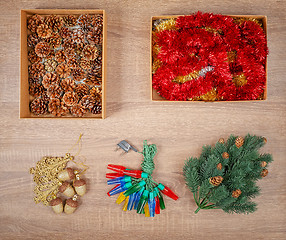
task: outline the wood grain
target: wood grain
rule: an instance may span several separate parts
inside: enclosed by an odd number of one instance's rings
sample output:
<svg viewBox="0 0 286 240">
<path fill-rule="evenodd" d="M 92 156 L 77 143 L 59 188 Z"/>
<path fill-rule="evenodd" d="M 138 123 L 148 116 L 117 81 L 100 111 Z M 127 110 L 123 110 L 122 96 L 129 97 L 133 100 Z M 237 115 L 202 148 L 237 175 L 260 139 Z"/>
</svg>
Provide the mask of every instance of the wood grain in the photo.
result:
<svg viewBox="0 0 286 240">
<path fill-rule="evenodd" d="M 286 62 L 286 28 L 285 1 L 271 0 L 219 0 L 215 1 L 199 0 L 135 0 L 114 1 L 82 0 L 51 1 L 22 0 L 0 1 L 0 45 L 0 85 L 0 159 L 1 163 L 0 184 L 0 239 L 87 239 L 258 239 L 285 239 L 286 220 L 285 216 L 286 184 L 285 178 L 286 130 L 285 114 L 286 94 L 285 68 Z M 225 14 L 258 15 L 268 15 L 268 39 L 270 54 L 268 60 L 268 97 L 266 101 L 258 102 L 226 103 L 174 103 L 150 101 L 149 74 L 150 70 L 149 59 L 149 30 L 151 16 L 186 14 L 192 13 L 198 10 Z M 103 120 L 86 119 L 78 120 L 19 119 L 20 19 L 20 9 L 32 9 L 35 8 L 106 9 L 108 29 L 107 56 L 107 118 Z M 258 183 L 261 188 L 261 195 L 254 200 L 258 203 L 258 211 L 249 215 L 229 215 L 219 210 L 202 211 L 195 215 L 195 204 L 190 193 L 185 186 L 181 170 L 187 156 L 198 156 L 203 144 L 213 144 L 219 137 L 226 137 L 232 134 L 241 135 L 249 133 L 266 136 L 268 142 L 262 151 L 273 153 L 274 161 L 269 168 L 270 174 Z M 106 167 L 108 163 L 120 164 L 139 169 L 141 156 L 133 152 L 123 155 L 114 151 L 116 143 L 125 138 L 141 150 L 144 138 L 156 144 L 159 150 L 155 160 L 156 166 L 154 177 L 173 188 L 180 198 L 177 202 L 166 198 L 166 209 L 152 220 L 131 212 L 123 212 L 115 202 L 115 198 L 109 198 L 106 194 L 109 188 L 105 179 Z M 63 155 L 77 139 L 80 133 L 84 134 L 81 154 L 85 156 L 90 169 L 86 174 L 88 181 L 88 193 L 82 199 L 82 204 L 75 214 L 56 216 L 50 208 L 34 204 L 32 190 L 34 185 L 28 171 L 43 155 Z"/>
</svg>

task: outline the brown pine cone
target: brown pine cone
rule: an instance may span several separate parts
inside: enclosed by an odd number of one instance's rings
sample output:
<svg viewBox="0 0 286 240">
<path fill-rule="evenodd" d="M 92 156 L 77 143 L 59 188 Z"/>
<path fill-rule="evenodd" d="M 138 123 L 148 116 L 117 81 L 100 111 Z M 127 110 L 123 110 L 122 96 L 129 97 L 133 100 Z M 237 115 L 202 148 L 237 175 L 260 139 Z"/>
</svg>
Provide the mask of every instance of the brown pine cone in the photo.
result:
<svg viewBox="0 0 286 240">
<path fill-rule="evenodd" d="M 91 68 L 91 62 L 85 59 L 81 59 L 79 64 L 82 69 L 87 70 Z"/>
<path fill-rule="evenodd" d="M 62 38 L 66 39 L 67 38 L 71 38 L 72 34 L 71 30 L 69 28 L 65 27 L 61 28 L 61 29 L 59 33 Z"/>
<path fill-rule="evenodd" d="M 99 50 L 99 54 L 98 57 L 94 60 L 92 62 L 92 66 L 95 67 L 95 66 L 100 67 L 101 70 L 102 62 L 102 57 L 100 52 Z"/>
<path fill-rule="evenodd" d="M 67 50 L 66 48 L 64 52 L 65 54 L 67 59 L 69 59 L 75 57 L 75 50 L 72 48 L 67 48 Z"/>
<path fill-rule="evenodd" d="M 49 101 L 48 108 L 49 112 L 53 115 L 57 117 L 60 117 L 65 115 L 69 112 L 68 108 L 64 105 L 64 103 L 59 100 L 61 99 L 54 98 Z"/>
<path fill-rule="evenodd" d="M 39 79 L 31 78 L 29 80 L 29 94 L 34 97 L 38 97 L 42 95 L 44 92 L 45 94 L 46 89 L 44 89 L 44 88 L 40 82 L 40 80 Z"/>
<path fill-rule="evenodd" d="M 39 15 L 35 14 L 28 18 L 27 24 L 27 28 L 32 32 L 36 32 L 38 26 L 43 23 L 43 17 Z"/>
<path fill-rule="evenodd" d="M 102 75 L 102 69 L 101 65 L 93 65 L 93 66 L 90 72 L 91 72 L 95 75 L 99 76 L 100 78 Z"/>
<path fill-rule="evenodd" d="M 219 186 L 222 182 L 223 181 L 223 177 L 219 176 L 214 176 L 216 177 L 211 177 L 209 180 L 210 184 L 214 186 Z"/>
<path fill-rule="evenodd" d="M 37 56 L 34 50 L 30 50 L 32 51 L 29 51 L 28 56 L 28 60 L 32 63 L 34 63 L 39 61 L 42 59 L 38 56 Z"/>
<path fill-rule="evenodd" d="M 74 46 L 75 53 L 80 56 L 82 55 L 82 52 L 85 45 L 84 43 L 75 43 Z"/>
<path fill-rule="evenodd" d="M 30 47 L 35 47 L 39 42 L 40 41 L 39 38 L 36 33 L 32 33 L 34 34 L 30 34 L 27 39 L 27 45 Z"/>
<path fill-rule="evenodd" d="M 55 71 L 56 67 L 57 67 L 57 63 L 56 61 L 51 59 L 47 59 L 44 63 L 45 69 L 46 71 L 51 72 Z"/>
<path fill-rule="evenodd" d="M 220 163 L 217 164 L 217 169 L 220 170 L 222 170 L 222 164 Z"/>
<path fill-rule="evenodd" d="M 84 70 L 79 67 L 74 68 L 72 70 L 72 74 L 75 81 L 80 81 L 85 78 L 85 74 Z"/>
<path fill-rule="evenodd" d="M 88 32 L 86 36 L 87 40 L 90 45 L 95 45 L 102 44 L 103 38 L 103 36 L 101 32 L 97 32 L 97 31 L 92 30 Z"/>
<path fill-rule="evenodd" d="M 218 141 L 219 143 L 224 144 L 225 142 L 224 138 L 220 138 Z"/>
<path fill-rule="evenodd" d="M 63 63 L 63 64 L 58 65 L 56 69 L 56 72 L 60 78 L 66 78 L 70 75 L 71 71 L 71 70 L 68 66 L 68 65 Z"/>
<path fill-rule="evenodd" d="M 66 92 L 70 91 L 74 91 L 75 85 L 75 81 L 70 78 L 65 78 L 67 79 L 62 79 L 61 81 L 61 85 L 62 89 Z"/>
<path fill-rule="evenodd" d="M 264 169 L 262 170 L 260 175 L 263 177 L 266 177 L 268 174 L 268 170 L 266 169 Z"/>
<path fill-rule="evenodd" d="M 75 57 L 72 57 L 67 60 L 67 65 L 72 69 L 79 67 L 78 66 L 78 65 L 77 61 Z"/>
<path fill-rule="evenodd" d="M 88 28 L 90 26 L 91 22 L 91 16 L 87 14 L 83 15 L 80 15 L 78 19 L 78 23 L 80 27 L 82 27 L 84 29 Z"/>
<path fill-rule="evenodd" d="M 222 156 L 224 159 L 228 159 L 229 158 L 229 154 L 226 152 L 225 151 L 222 155 Z"/>
<path fill-rule="evenodd" d="M 44 88 L 48 89 L 51 86 L 55 84 L 58 84 L 59 82 L 59 80 L 56 74 L 54 73 L 48 73 L 43 77 L 42 84 L 44 87 Z"/>
<path fill-rule="evenodd" d="M 46 55 L 46 59 L 54 60 L 55 58 L 55 54 L 54 50 L 51 50 L 50 54 L 47 56 Z"/>
<path fill-rule="evenodd" d="M 95 105 L 94 104 L 93 108 L 90 109 L 90 112 L 93 114 L 100 114 L 102 111 L 102 107 L 101 103 L 97 101 Z"/>
<path fill-rule="evenodd" d="M 98 51 L 97 47 L 96 47 L 92 45 L 86 45 L 83 49 L 82 54 L 84 58 L 88 60 L 92 60 L 96 59 L 98 55 Z"/>
<path fill-rule="evenodd" d="M 53 15 L 49 15 L 51 16 L 46 17 L 45 22 L 49 27 L 50 28 L 55 32 L 58 32 L 63 26 L 64 22 L 62 18 L 63 17 Z"/>
<path fill-rule="evenodd" d="M 73 106 L 77 104 L 79 99 L 78 95 L 74 92 L 73 92 L 69 91 L 71 92 L 66 92 L 63 97 L 62 99 L 64 103 L 68 106 Z"/>
<path fill-rule="evenodd" d="M 232 197 L 234 198 L 238 198 L 241 194 L 242 193 L 240 189 L 239 189 L 232 191 Z"/>
<path fill-rule="evenodd" d="M 82 30 L 80 29 L 75 29 L 74 31 L 73 29 L 72 35 L 73 43 L 82 43 L 84 40 L 84 34 Z"/>
<path fill-rule="evenodd" d="M 100 100 L 102 99 L 102 91 L 101 87 L 92 87 L 90 90 L 90 95 L 94 97 L 95 99 Z"/>
<path fill-rule="evenodd" d="M 47 103 L 44 99 L 40 98 L 36 98 L 31 102 L 30 107 L 30 109 L 33 114 L 38 115 L 47 113 L 48 108 Z"/>
<path fill-rule="evenodd" d="M 63 93 L 63 89 L 57 84 L 53 84 L 55 85 L 51 85 L 47 90 L 47 94 L 49 98 L 50 97 L 51 99 L 55 98 L 59 98 L 61 97 Z"/>
<path fill-rule="evenodd" d="M 242 145 L 243 147 L 244 141 L 243 137 L 237 137 L 235 141 L 235 144 L 237 148 L 240 148 Z"/>
<path fill-rule="evenodd" d="M 70 110 L 71 114 L 77 117 L 83 117 L 84 115 L 84 114 L 88 111 L 81 106 L 82 105 L 77 104 L 73 106 L 70 108 Z"/>
<path fill-rule="evenodd" d="M 79 104 L 85 109 L 89 109 L 89 110 L 93 108 L 97 101 L 96 100 L 96 99 L 89 95 L 84 95 L 80 101 Z"/>
<path fill-rule="evenodd" d="M 52 33 L 52 34 L 47 40 L 48 43 L 50 44 L 51 48 L 56 48 L 60 47 L 62 40 L 61 36 L 57 33 Z"/>
<path fill-rule="evenodd" d="M 75 46 L 75 45 L 72 39 L 68 38 L 69 39 L 63 39 L 63 41 L 62 45 L 63 49 L 74 48 Z"/>
<path fill-rule="evenodd" d="M 41 57 L 46 57 L 50 54 L 51 50 L 49 44 L 45 42 L 39 42 L 35 47 L 35 51 L 38 56 Z"/>
<path fill-rule="evenodd" d="M 101 77 L 99 77 L 93 74 L 89 73 L 88 73 L 87 77 L 84 81 L 87 85 L 92 86 L 96 85 L 100 85 L 102 81 Z"/>
<path fill-rule="evenodd" d="M 267 166 L 267 162 L 266 161 L 262 161 L 260 165 L 262 166 L 260 167 L 264 167 L 263 168 Z"/>
<path fill-rule="evenodd" d="M 91 18 L 91 22 L 92 26 L 97 27 L 102 27 L 103 25 L 103 16 L 101 15 L 92 15 Z"/>
<path fill-rule="evenodd" d="M 37 33 L 40 38 L 49 38 L 51 36 L 52 32 L 52 31 L 46 24 L 42 24 L 38 26 L 37 29 Z"/>
<path fill-rule="evenodd" d="M 63 19 L 66 25 L 70 27 L 72 27 L 76 25 L 77 23 L 77 17 L 76 17 L 72 15 L 66 15 L 68 16 L 64 16 Z"/>
<path fill-rule="evenodd" d="M 55 59 L 58 63 L 62 63 L 66 61 L 66 57 L 64 51 L 62 50 L 58 50 L 60 51 L 57 51 L 55 55 Z"/>
<path fill-rule="evenodd" d="M 40 62 L 35 62 L 37 63 L 33 63 L 29 68 L 29 75 L 34 78 L 38 78 L 43 76 L 45 72 L 44 69 L 44 65 Z"/>
<path fill-rule="evenodd" d="M 89 89 L 88 85 L 81 83 L 77 85 L 76 84 L 75 90 L 74 90 L 77 95 L 78 95 L 80 99 L 85 95 L 88 95 L 89 93 Z"/>
</svg>

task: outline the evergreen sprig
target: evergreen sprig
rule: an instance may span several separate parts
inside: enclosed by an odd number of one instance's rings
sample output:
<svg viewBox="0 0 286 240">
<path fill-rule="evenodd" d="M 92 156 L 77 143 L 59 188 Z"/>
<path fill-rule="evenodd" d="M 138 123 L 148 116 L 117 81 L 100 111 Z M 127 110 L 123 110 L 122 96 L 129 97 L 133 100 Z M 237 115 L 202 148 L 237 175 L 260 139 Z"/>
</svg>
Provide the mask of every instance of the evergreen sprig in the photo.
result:
<svg viewBox="0 0 286 240">
<path fill-rule="evenodd" d="M 202 209 L 221 209 L 228 213 L 251 213 L 255 211 L 257 207 L 255 202 L 250 201 L 259 194 L 260 189 L 256 184 L 257 180 L 267 175 L 268 171 L 266 168 L 273 160 L 271 154 L 259 154 L 259 150 L 266 142 L 266 138 L 248 134 L 243 138 L 231 135 L 227 141 L 220 139 L 213 147 L 209 146 L 204 146 L 201 154 L 199 158 L 192 158 L 187 159 L 183 170 L 186 184 L 193 194 L 196 203 L 198 207 L 195 213 Z"/>
</svg>

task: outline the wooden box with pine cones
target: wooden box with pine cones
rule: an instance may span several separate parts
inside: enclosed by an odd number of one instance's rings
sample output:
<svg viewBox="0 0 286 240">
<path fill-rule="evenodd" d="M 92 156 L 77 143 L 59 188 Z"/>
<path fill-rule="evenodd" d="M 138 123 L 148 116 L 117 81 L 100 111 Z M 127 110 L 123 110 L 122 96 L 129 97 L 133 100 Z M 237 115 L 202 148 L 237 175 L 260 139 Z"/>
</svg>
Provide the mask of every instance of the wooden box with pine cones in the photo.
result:
<svg viewBox="0 0 286 240">
<path fill-rule="evenodd" d="M 104 10 L 77 10 L 55 9 L 36 9 L 32 10 L 21 10 L 21 73 L 20 96 L 20 118 L 105 118 L 105 70 L 106 63 L 106 18 Z"/>
</svg>

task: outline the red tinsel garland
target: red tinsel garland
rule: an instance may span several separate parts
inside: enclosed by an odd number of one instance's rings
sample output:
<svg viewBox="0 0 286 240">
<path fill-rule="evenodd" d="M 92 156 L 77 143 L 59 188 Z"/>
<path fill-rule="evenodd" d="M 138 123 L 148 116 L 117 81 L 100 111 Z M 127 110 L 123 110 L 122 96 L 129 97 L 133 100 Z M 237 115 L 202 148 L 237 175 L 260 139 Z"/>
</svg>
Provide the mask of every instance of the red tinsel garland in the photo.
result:
<svg viewBox="0 0 286 240">
<path fill-rule="evenodd" d="M 160 49 L 157 57 L 162 63 L 153 76 L 153 87 L 162 96 L 169 100 L 189 100 L 207 93 L 212 89 L 216 89 L 218 99 L 223 100 L 236 100 L 257 99 L 263 94 L 266 80 L 264 67 L 266 62 L 266 57 L 268 52 L 265 34 L 260 26 L 256 23 L 252 21 L 245 21 L 241 23 L 236 23 L 232 17 L 198 12 L 196 15 L 177 17 L 175 30 L 165 30 L 161 31 L 156 34 L 158 44 Z M 197 72 L 197 78 L 183 82 L 175 82 L 176 77 L 185 76 L 194 72 Z M 228 53 L 234 53 L 234 59 L 228 60 Z M 243 79 L 244 83 L 236 83 L 233 79 Z"/>
</svg>

